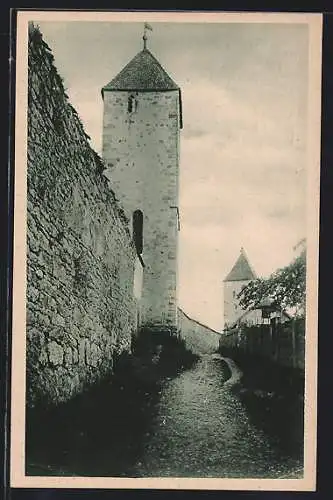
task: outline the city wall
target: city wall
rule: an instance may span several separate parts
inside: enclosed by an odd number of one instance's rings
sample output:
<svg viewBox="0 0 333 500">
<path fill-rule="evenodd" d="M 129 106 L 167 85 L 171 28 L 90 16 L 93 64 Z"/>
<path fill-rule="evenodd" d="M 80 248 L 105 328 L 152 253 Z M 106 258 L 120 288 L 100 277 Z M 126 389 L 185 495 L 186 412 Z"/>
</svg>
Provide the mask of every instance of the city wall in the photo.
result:
<svg viewBox="0 0 333 500">
<path fill-rule="evenodd" d="M 128 228 L 128 222 L 114 195 L 103 172 L 103 162 L 90 146 L 79 117 L 67 98 L 63 83 L 54 65 L 52 54 L 37 28 L 29 27 L 28 148 L 27 177 L 28 187 L 27 210 L 27 403 L 30 408 L 42 401 L 56 404 L 69 399 L 112 372 L 115 358 L 122 352 L 130 350 L 131 338 L 137 328 L 137 304 L 134 285 L 136 254 Z"/>
</svg>

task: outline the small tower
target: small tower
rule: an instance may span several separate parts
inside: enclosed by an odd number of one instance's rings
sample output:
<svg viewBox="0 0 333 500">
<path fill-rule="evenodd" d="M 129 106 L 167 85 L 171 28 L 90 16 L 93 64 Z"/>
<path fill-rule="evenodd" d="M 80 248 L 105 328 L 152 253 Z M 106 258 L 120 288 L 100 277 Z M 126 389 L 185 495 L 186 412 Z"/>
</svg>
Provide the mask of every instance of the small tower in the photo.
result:
<svg viewBox="0 0 333 500">
<path fill-rule="evenodd" d="M 181 90 L 165 71 L 147 47 L 146 29 L 143 38 L 143 48 L 102 90 L 104 106 L 102 155 L 107 164 L 107 173 L 114 191 L 130 221 L 138 254 L 144 266 L 143 273 L 141 307 L 141 325 L 177 327 L 177 263 L 179 220 L 178 204 L 179 176 L 179 146 L 182 123 Z"/>
<path fill-rule="evenodd" d="M 238 295 L 244 286 L 246 286 L 249 282 L 257 277 L 249 262 L 244 249 L 241 248 L 239 257 L 230 272 L 224 280 L 224 328 L 231 327 L 242 314 L 245 310 L 240 307 L 239 302 Z"/>
</svg>

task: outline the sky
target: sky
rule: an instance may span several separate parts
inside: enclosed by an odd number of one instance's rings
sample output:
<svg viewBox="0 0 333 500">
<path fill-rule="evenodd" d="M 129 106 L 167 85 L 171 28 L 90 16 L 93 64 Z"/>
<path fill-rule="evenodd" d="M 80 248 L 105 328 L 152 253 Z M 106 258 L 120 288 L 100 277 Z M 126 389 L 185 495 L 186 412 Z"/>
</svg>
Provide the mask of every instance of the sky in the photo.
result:
<svg viewBox="0 0 333 500">
<path fill-rule="evenodd" d="M 223 329 L 223 281 L 244 247 L 252 266 L 259 276 L 265 276 L 289 263 L 294 256 L 293 247 L 306 233 L 305 215 L 307 102 L 308 84 L 308 28 L 306 24 L 200 23 L 169 23 L 149 22 L 154 30 L 148 33 L 148 47 L 182 91 L 183 111 L 183 127 L 180 146 L 180 198 L 179 303 L 187 314 L 217 330 Z M 143 23 L 77 22 L 59 22 L 39 21 L 39 26 L 55 57 L 55 64 L 64 81 L 70 101 L 77 111 L 91 140 L 92 147 L 101 155 L 103 103 L 100 90 L 142 49 Z"/>
</svg>

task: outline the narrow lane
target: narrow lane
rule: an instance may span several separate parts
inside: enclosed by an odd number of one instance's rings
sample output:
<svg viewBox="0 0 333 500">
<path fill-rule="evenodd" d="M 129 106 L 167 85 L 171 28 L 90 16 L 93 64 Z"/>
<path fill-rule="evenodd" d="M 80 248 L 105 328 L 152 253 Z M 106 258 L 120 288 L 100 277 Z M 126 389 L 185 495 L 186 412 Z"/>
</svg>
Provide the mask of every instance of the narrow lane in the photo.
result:
<svg viewBox="0 0 333 500">
<path fill-rule="evenodd" d="M 164 382 L 156 414 L 149 434 L 146 438 L 142 454 L 132 472 L 136 476 L 161 477 L 165 476 L 180 477 L 223 477 L 234 478 L 241 477 L 258 478 L 279 477 L 284 476 L 294 469 L 300 468 L 301 464 L 280 455 L 266 436 L 251 424 L 244 408 L 236 396 L 232 394 L 228 385 L 224 386 L 225 372 L 222 358 L 205 354 L 192 369 L 181 373 L 177 378 Z"/>
<path fill-rule="evenodd" d="M 253 425 L 244 406 L 232 390 L 228 370 L 221 356 L 214 354 L 204 354 L 191 368 L 183 371 L 174 377 L 164 380 L 161 384 L 141 387 L 142 382 L 131 375 L 127 383 L 121 377 L 118 381 L 112 380 L 52 413 L 41 418 L 34 424 L 27 459 L 27 475 L 53 475 L 121 477 L 192 477 L 255 478 L 298 477 L 302 466 L 299 460 L 282 453 L 278 447 L 277 442 Z M 237 366 L 233 373 L 237 377 Z"/>
</svg>

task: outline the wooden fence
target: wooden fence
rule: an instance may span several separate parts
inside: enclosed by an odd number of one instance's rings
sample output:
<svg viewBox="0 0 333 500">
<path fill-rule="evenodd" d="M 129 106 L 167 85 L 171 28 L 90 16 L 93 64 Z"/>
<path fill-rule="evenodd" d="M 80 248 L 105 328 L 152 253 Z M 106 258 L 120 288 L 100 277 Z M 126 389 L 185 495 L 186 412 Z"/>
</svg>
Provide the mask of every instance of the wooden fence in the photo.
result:
<svg viewBox="0 0 333 500">
<path fill-rule="evenodd" d="M 268 325 L 242 326 L 226 332 L 220 337 L 219 347 L 222 353 L 227 354 L 231 354 L 237 351 L 250 356 L 261 357 L 274 362 L 279 365 L 304 370 L 305 360 L 305 319 L 294 319 L 284 324 L 276 324 L 272 323 Z"/>
</svg>

